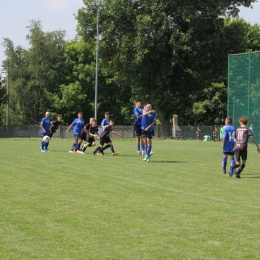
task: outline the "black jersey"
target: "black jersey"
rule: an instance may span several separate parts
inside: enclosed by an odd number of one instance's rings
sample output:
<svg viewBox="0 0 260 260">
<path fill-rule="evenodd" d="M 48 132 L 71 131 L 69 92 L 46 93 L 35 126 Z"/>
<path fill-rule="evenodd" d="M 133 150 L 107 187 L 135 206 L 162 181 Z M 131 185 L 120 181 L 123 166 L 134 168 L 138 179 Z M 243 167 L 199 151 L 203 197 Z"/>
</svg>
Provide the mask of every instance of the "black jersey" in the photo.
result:
<svg viewBox="0 0 260 260">
<path fill-rule="evenodd" d="M 112 126 L 111 125 L 107 125 L 107 127 L 106 125 L 103 131 L 100 136 L 100 137 L 104 137 L 108 135 L 112 130 L 113 132 Z"/>
<path fill-rule="evenodd" d="M 249 137 L 253 137 L 252 131 L 249 128 L 245 127 L 239 127 L 238 129 L 237 127 L 235 134 L 235 138 L 236 140 L 235 145 L 233 149 L 234 151 L 239 150 L 247 150 L 247 145 L 248 139 Z"/>
<path fill-rule="evenodd" d="M 61 121 L 56 120 L 52 122 L 51 130 L 53 134 L 54 133 L 55 133 L 58 128 L 60 127 Z"/>
<path fill-rule="evenodd" d="M 91 125 L 89 129 L 89 133 L 93 134 L 93 135 L 98 133 L 98 126 L 93 126 Z"/>
</svg>

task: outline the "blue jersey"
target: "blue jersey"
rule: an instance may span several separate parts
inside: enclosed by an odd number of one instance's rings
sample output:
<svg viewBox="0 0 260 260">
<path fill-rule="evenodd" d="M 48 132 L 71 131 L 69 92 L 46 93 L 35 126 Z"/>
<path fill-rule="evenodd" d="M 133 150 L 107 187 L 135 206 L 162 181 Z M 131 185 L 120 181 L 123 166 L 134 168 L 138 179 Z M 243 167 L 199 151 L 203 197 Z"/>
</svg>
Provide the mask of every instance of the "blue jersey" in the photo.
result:
<svg viewBox="0 0 260 260">
<path fill-rule="evenodd" d="M 48 134 L 50 134 L 51 120 L 51 119 L 47 117 L 43 117 L 45 118 L 42 118 L 41 123 L 40 125 L 47 131 L 44 133 L 44 131 L 45 130 L 41 129 L 41 134 L 45 134 L 50 135 Z"/>
<path fill-rule="evenodd" d="M 156 121 L 156 116 L 154 112 L 149 113 L 148 115 L 144 116 L 142 116 L 142 122 L 141 129 L 144 130 L 150 125 L 154 122 Z M 153 132 L 154 130 L 154 124 L 153 126 L 149 128 L 148 132 Z"/>
<path fill-rule="evenodd" d="M 102 129 L 101 130 L 101 134 L 103 131 L 103 126 L 109 125 L 110 121 L 109 119 L 105 118 L 104 118 L 101 123 Z M 109 135 L 109 134 L 108 133 L 108 135 Z"/>
<path fill-rule="evenodd" d="M 234 127 L 231 125 L 226 125 L 225 127 L 224 125 L 223 132 L 223 139 L 225 140 L 225 144 L 223 150 L 224 154 L 226 152 L 234 152 L 233 149 L 235 144 L 234 140 L 235 136 L 235 131 L 236 131 L 235 127 Z"/>
<path fill-rule="evenodd" d="M 137 107 L 133 110 L 134 118 L 134 125 L 140 125 L 141 127 L 142 121 L 142 117 L 140 118 L 136 118 L 139 116 L 143 114 L 143 109 L 139 107 Z"/>
<path fill-rule="evenodd" d="M 78 119 L 76 119 L 72 122 L 73 128 L 74 126 L 73 133 L 75 135 L 80 135 L 82 134 L 82 130 L 84 127 L 85 123 L 84 119 L 76 118 Z"/>
</svg>

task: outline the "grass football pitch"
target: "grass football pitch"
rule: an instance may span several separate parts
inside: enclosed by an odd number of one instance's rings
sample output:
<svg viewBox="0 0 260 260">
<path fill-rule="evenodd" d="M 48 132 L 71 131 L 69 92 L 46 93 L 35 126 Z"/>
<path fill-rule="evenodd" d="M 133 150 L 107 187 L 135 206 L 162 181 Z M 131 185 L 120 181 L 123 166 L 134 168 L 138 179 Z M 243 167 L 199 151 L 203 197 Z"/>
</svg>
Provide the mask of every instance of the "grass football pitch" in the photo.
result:
<svg viewBox="0 0 260 260">
<path fill-rule="evenodd" d="M 137 156 L 134 139 L 113 139 L 115 149 L 121 153 L 117 156 L 112 156 L 109 149 L 105 150 L 105 156 L 92 156 L 93 148 L 88 148 L 85 155 L 68 153 L 73 141 L 72 139 L 52 139 L 49 148 L 51 153 L 40 153 L 40 139 L 0 139 L 0 259 L 121 259 L 125 260 L 156 259 L 260 259 L 260 224 L 260 176 L 259 165 L 260 157 L 254 145 L 249 145 L 248 162 L 239 179 L 221 174 L 222 151 L 220 142 L 161 140 L 153 140 L 153 154 L 150 162 L 144 162 Z"/>
</svg>

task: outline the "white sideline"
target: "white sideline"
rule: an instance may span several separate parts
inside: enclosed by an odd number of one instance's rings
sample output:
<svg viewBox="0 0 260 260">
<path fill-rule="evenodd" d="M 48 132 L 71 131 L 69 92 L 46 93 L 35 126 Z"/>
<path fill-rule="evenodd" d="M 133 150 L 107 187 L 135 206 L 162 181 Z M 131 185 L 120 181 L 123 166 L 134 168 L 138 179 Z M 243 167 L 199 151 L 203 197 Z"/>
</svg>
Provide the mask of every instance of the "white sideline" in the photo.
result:
<svg viewBox="0 0 260 260">
<path fill-rule="evenodd" d="M 251 208 L 256 209 L 260 209 L 260 206 L 248 205 L 241 204 L 233 201 L 228 201 L 223 199 L 207 196 L 192 193 L 184 191 L 166 187 L 151 184 L 147 184 L 147 183 L 134 180 L 120 176 L 115 176 L 101 172 L 98 173 L 107 176 L 111 178 L 120 179 L 134 183 L 135 183 L 146 186 L 163 190 L 171 191 L 176 193 L 180 193 L 185 195 L 198 197 L 224 203 L 228 204 L 232 204 L 236 206 L 243 207 Z"/>
</svg>

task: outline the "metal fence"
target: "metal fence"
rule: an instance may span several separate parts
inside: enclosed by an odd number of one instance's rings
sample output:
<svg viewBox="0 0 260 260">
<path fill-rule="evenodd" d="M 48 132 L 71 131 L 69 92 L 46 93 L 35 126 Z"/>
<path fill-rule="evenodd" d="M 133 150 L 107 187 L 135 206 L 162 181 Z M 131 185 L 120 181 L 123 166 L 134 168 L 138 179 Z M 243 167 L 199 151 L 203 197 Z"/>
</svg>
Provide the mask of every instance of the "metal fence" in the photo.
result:
<svg viewBox="0 0 260 260">
<path fill-rule="evenodd" d="M 216 141 L 220 140 L 219 131 L 221 126 L 179 126 L 181 130 L 178 134 L 178 137 L 173 137 L 171 131 L 168 135 L 164 136 L 163 135 L 161 126 L 155 126 L 154 138 L 170 138 L 188 140 L 186 139 L 195 140 L 211 140 Z M 35 138 L 40 137 L 40 125 L 11 125 L 9 126 L 0 126 L 0 138 Z M 124 125 L 114 126 L 112 130 L 119 132 L 123 138 L 131 138 L 135 137 L 134 126 Z M 54 134 L 52 138 L 73 138 L 73 132 L 72 130 L 66 133 L 67 126 L 61 126 L 61 131 Z M 118 138 L 118 136 L 113 135 L 113 138 Z M 101 129 L 101 127 L 98 128 Z"/>
</svg>

